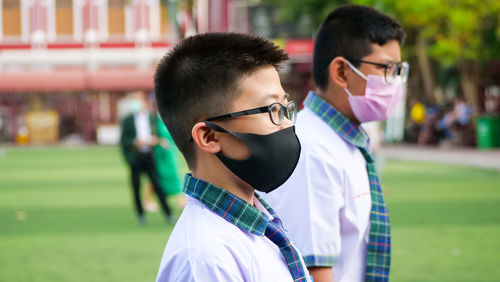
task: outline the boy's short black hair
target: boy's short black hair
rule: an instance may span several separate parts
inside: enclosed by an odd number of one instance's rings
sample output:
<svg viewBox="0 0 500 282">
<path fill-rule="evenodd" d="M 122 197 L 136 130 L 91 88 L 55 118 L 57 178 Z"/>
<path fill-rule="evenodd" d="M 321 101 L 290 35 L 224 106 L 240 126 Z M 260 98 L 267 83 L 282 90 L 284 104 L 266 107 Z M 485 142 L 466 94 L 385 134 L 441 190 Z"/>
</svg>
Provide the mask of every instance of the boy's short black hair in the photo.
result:
<svg viewBox="0 0 500 282">
<path fill-rule="evenodd" d="M 323 22 L 316 35 L 313 58 L 313 77 L 317 87 L 325 91 L 328 86 L 329 66 L 334 58 L 340 56 L 353 60 L 359 60 L 372 52 L 371 44 L 375 43 L 382 45 L 391 40 L 396 40 L 401 44 L 403 43 L 405 34 L 402 28 L 398 22 L 392 18 L 370 7 L 358 5 L 349 4 L 337 8 L 330 13 Z M 360 63 L 352 63 L 357 67 Z"/>
<path fill-rule="evenodd" d="M 180 150 L 183 154 L 190 168 L 194 168 L 196 158 L 194 143 L 188 141 L 191 137 L 191 131 L 194 124 L 207 118 L 227 113 L 230 109 L 233 101 L 241 94 L 238 88 L 240 80 L 244 77 L 265 66 L 273 66 L 278 70 L 282 63 L 288 59 L 288 55 L 276 45 L 266 39 L 254 35 L 233 33 L 207 33 L 187 38 L 178 44 L 162 58 L 157 68 L 154 78 L 154 89 L 159 112 L 163 120 Z"/>
</svg>

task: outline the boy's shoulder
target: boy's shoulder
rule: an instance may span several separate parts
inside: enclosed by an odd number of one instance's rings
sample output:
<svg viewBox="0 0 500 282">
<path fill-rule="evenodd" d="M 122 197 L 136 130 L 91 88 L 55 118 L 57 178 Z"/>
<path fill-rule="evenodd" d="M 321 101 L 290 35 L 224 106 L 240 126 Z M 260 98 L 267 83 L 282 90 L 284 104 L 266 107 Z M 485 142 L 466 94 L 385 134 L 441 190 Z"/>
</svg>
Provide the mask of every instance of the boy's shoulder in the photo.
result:
<svg viewBox="0 0 500 282">
<path fill-rule="evenodd" d="M 251 240 L 252 235 L 242 230 L 215 213 L 200 202 L 194 199 L 190 198 L 169 239 L 167 245 L 167 249 L 177 249 L 176 252 L 185 252 L 190 258 L 197 259 L 212 257 L 223 256 L 227 255 L 223 250 L 230 250 L 240 247 L 244 249 L 246 241 Z"/>
<path fill-rule="evenodd" d="M 253 256 L 247 245 L 252 241 L 252 234 L 248 234 L 213 212 L 201 203 L 190 198 L 184 210 L 169 238 L 161 263 L 159 276 L 169 276 L 195 275 L 203 272 L 209 269 L 218 269 L 222 271 L 239 269 L 238 263 L 251 261 Z"/>
<path fill-rule="evenodd" d="M 301 144 L 302 150 L 309 155 L 317 156 L 322 158 L 329 157 L 334 159 L 346 157 L 345 154 L 349 154 L 356 148 L 344 141 L 344 140 L 333 128 L 313 112 L 307 108 L 304 108 L 298 115 L 296 126 L 296 132 Z"/>
</svg>

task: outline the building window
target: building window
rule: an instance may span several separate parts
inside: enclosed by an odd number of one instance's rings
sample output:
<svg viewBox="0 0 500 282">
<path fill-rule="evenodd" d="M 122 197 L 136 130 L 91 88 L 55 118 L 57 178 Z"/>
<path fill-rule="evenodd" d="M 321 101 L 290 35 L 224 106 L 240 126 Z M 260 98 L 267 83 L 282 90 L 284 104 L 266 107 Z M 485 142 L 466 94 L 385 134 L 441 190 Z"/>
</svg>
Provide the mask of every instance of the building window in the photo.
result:
<svg viewBox="0 0 500 282">
<path fill-rule="evenodd" d="M 125 0 L 108 0 L 109 5 L 108 7 L 109 29 L 109 35 L 120 35 L 125 36 Z"/>
<path fill-rule="evenodd" d="M 41 44 L 55 40 L 55 0 L 21 0 L 21 12 L 22 34 L 22 40 L 36 44 Z"/>
<path fill-rule="evenodd" d="M 149 42 L 153 40 L 158 40 L 160 35 L 160 5 L 159 0 L 131 0 L 127 6 L 125 12 L 126 23 L 125 27 L 127 39 L 139 42 Z"/>
<path fill-rule="evenodd" d="M 56 33 L 59 37 L 59 35 L 73 35 L 73 5 L 72 0 L 56 0 Z"/>
<path fill-rule="evenodd" d="M 95 43 L 106 40 L 108 36 L 108 21 L 107 0 L 74 0 L 73 3 L 74 37 L 76 41 L 84 41 L 88 43 Z"/>
<path fill-rule="evenodd" d="M 0 23 L 0 40 L 3 36 L 8 37 L 19 37 L 22 35 L 21 28 L 21 15 L 20 4 L 19 0 L 0 0 L 0 11 L 2 16 Z"/>
</svg>

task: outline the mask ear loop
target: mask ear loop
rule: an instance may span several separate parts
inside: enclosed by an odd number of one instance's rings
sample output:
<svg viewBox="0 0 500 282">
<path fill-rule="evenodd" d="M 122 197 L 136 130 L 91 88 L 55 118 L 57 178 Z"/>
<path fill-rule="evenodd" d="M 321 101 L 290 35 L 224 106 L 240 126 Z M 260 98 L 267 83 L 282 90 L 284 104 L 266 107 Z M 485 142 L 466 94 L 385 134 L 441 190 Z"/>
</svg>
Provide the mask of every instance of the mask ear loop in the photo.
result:
<svg viewBox="0 0 500 282">
<path fill-rule="evenodd" d="M 207 121 L 204 121 L 204 122 L 207 126 L 213 130 L 217 131 L 218 132 L 227 133 L 232 135 L 231 133 L 226 130 L 215 123 Z M 193 137 L 190 137 L 188 141 L 190 142 L 194 142 L 194 141 Z"/>
<path fill-rule="evenodd" d="M 355 72 L 364 79 L 367 80 L 368 80 L 367 76 L 363 74 L 360 70 L 355 67 L 347 60 L 346 61 L 346 62 L 353 71 Z"/>
<path fill-rule="evenodd" d="M 218 132 L 227 133 L 231 134 L 229 133 L 231 132 L 229 132 L 225 129 L 221 127 L 215 123 L 208 121 L 204 121 L 205 124 L 210 128 Z"/>
<path fill-rule="evenodd" d="M 346 62 L 351 69 L 356 73 L 363 78 L 363 79 L 368 80 L 366 76 L 360 71 L 355 67 L 347 60 L 346 61 Z M 348 96 L 352 97 L 353 96 L 351 92 L 346 88 L 344 88 L 345 92 L 349 95 Z"/>
<path fill-rule="evenodd" d="M 239 137 L 231 132 L 228 131 L 215 123 L 208 121 L 204 121 L 204 122 L 207 126 L 213 130 L 218 132 L 230 134 L 232 136 L 236 138 L 244 143 Z M 220 152 L 216 153 L 216 155 L 222 156 L 226 158 L 229 158 L 223 154 L 221 150 Z M 252 154 L 251 152 L 249 157 L 249 159 Z M 245 144 L 246 146 L 250 148 L 249 146 Z"/>
<path fill-rule="evenodd" d="M 228 131 L 222 127 L 215 123 L 208 121 L 204 121 L 204 122 L 207 126 L 213 130 L 218 132 L 230 134 L 232 136 L 240 140 L 241 140 L 240 138 L 233 133 Z"/>
</svg>

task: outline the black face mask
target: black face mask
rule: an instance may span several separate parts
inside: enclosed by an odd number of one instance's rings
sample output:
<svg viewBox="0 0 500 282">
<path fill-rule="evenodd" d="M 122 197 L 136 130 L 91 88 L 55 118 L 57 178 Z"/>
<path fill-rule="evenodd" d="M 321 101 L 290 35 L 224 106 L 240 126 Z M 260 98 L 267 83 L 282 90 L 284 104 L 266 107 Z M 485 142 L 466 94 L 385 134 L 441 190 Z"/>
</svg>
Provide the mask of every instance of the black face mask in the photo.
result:
<svg viewBox="0 0 500 282">
<path fill-rule="evenodd" d="M 230 134 L 237 138 L 247 145 L 250 150 L 250 157 L 243 160 L 237 160 L 226 157 L 221 153 L 215 154 L 224 164 L 228 168 L 236 175 L 259 191 L 268 193 L 274 190 L 284 183 L 290 176 L 294 170 L 298 162 L 301 149 L 300 143 L 295 133 L 295 127 L 292 126 L 267 135 L 263 135 L 247 133 L 240 133 L 230 132 L 212 122 L 205 122 L 207 126 L 216 131 Z"/>
</svg>

